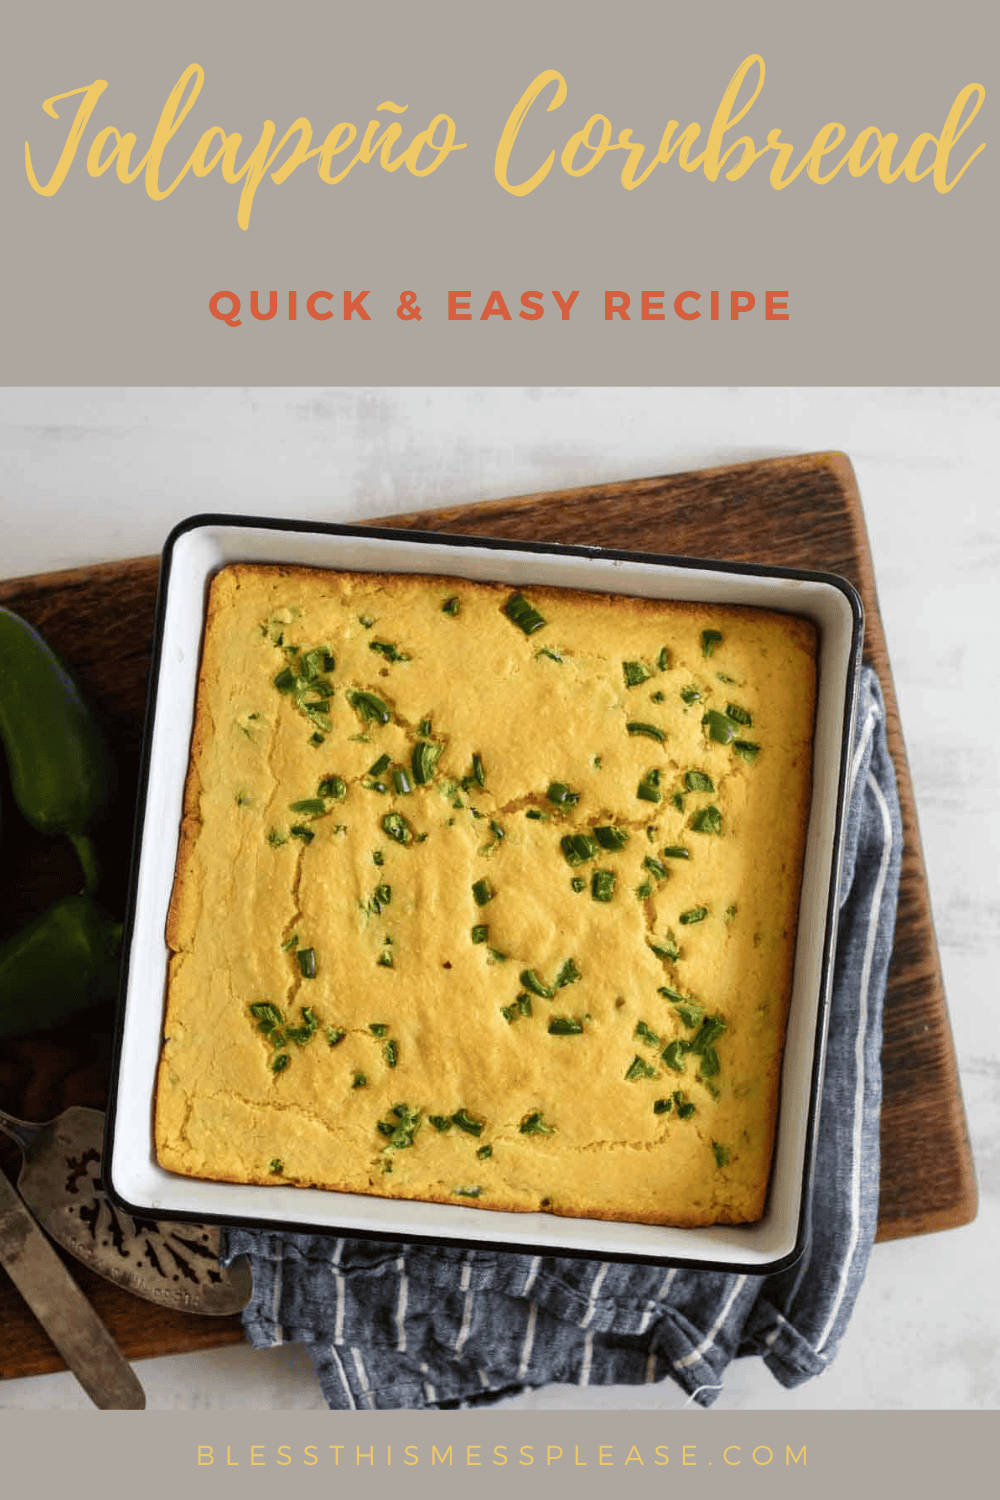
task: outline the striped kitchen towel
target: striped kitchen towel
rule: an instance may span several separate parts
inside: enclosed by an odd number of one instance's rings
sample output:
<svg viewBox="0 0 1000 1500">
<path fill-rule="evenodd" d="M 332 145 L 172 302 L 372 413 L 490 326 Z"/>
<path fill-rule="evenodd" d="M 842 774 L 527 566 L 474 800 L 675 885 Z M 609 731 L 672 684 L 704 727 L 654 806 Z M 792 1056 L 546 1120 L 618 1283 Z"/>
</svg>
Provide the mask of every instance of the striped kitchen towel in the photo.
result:
<svg viewBox="0 0 1000 1500">
<path fill-rule="evenodd" d="M 489 1403 L 523 1389 L 552 1383 L 633 1384 L 672 1379 L 703 1407 L 714 1402 L 732 1358 L 759 1354 L 779 1381 L 790 1388 L 823 1371 L 834 1357 L 865 1271 L 876 1224 L 878 1201 L 882 1009 L 895 920 L 902 838 L 893 767 L 886 747 L 884 707 L 874 671 L 866 669 L 862 678 L 852 765 L 840 921 L 807 1250 L 792 1270 L 769 1277 L 236 1229 L 226 1234 L 226 1259 L 245 1253 L 252 1260 L 254 1293 L 242 1319 L 254 1348 L 295 1340 L 307 1343 L 328 1403 L 335 1408 L 455 1407 Z"/>
</svg>

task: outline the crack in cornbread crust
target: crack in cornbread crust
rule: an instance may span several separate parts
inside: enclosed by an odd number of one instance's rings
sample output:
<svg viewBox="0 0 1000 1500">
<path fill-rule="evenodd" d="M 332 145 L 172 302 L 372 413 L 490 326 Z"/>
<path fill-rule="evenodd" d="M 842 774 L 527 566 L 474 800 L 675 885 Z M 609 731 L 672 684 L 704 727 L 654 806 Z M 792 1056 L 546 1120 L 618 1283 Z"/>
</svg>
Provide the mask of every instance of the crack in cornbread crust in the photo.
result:
<svg viewBox="0 0 1000 1500">
<path fill-rule="evenodd" d="M 501 612 L 513 589 L 461 580 L 237 566 L 222 570 L 211 589 L 175 883 L 168 923 L 168 1005 L 155 1111 L 159 1163 L 185 1175 L 237 1182 L 280 1182 L 497 1209 L 681 1225 L 750 1222 L 763 1212 L 771 1154 L 811 780 L 816 635 L 809 622 L 768 611 L 525 588 L 548 624 L 527 637 Z M 335 658 L 326 742 L 309 745 L 310 722 L 272 685 L 286 658 L 260 627 L 287 615 L 287 644 L 329 647 Z M 675 988 L 724 1020 L 716 1101 L 689 1057 L 682 1077 L 659 1061 L 663 1045 L 690 1036 L 659 987 Z M 425 717 L 442 749 L 433 784 L 397 797 L 365 789 L 366 772 L 383 752 L 406 768 Z M 269 1071 L 274 1051 L 250 1018 L 249 1005 L 270 1000 L 290 1020 L 307 1004 L 321 1028 L 279 1075 Z M 313 796 L 320 778 L 335 773 L 348 785 L 345 799 L 308 825 L 314 841 L 268 846 L 268 829 L 289 830 L 288 803 Z M 752 715 L 745 735 L 763 747 L 753 766 L 705 738 L 701 714 L 734 700 Z M 571 870 L 560 853 L 559 836 L 605 822 L 630 830 L 627 847 Z M 524 968 L 550 980 L 569 956 L 583 976 L 509 1025 L 500 1011 L 515 1002 Z M 392 1150 L 375 1127 L 400 1100 L 424 1114 L 411 1148 Z M 646 857 L 678 844 L 692 851 L 644 901 L 636 898 Z M 367 731 L 346 699 L 349 688 L 378 693 L 394 721 Z M 433 1130 L 425 1117 L 465 1109 L 484 1122 L 481 1136 Z M 399 811 L 427 841 L 399 848 L 380 829 L 385 812 Z M 711 776 L 713 793 L 688 793 L 683 814 L 669 803 L 690 768 Z M 294 933 L 318 954 L 317 978 L 307 979 L 282 944 Z M 483 758 L 486 786 L 445 796 L 443 786 L 468 776 L 474 752 Z M 692 832 L 691 813 L 710 804 L 721 809 L 722 836 Z M 663 801 L 639 802 L 636 784 L 651 766 L 662 772 Z M 581 798 L 562 815 L 545 797 L 550 781 L 567 782 Z M 694 1117 L 653 1114 L 653 1101 L 682 1090 Z M 358 908 L 381 882 L 393 892 L 383 914 L 363 918 Z M 616 872 L 613 900 L 591 900 L 592 870 Z M 398 1066 L 388 1069 L 371 1024 L 385 1024 L 398 1049 Z M 657 957 L 647 945 L 672 933 L 681 951 L 676 963 Z M 650 664 L 650 680 L 627 689 L 622 661 Z M 369 649 L 372 640 L 395 643 L 411 660 L 394 664 Z M 661 725 L 665 742 L 625 733 L 628 720 Z M 583 1035 L 550 1036 L 552 1016 L 580 1020 Z M 623 1081 L 635 1055 L 657 1070 L 658 1078 Z M 519 1123 L 536 1112 L 556 1133 L 522 1135 Z M 478 908 L 470 885 L 485 876 L 496 894 Z M 655 1051 L 633 1035 L 640 1019 L 662 1039 Z M 702 629 L 723 634 L 711 658 L 702 655 Z M 392 936 L 393 968 L 376 966 L 386 934 Z M 680 913 L 708 905 L 705 921 L 684 927 Z M 705 697 L 686 708 L 679 689 L 693 683 Z M 328 1024 L 348 1033 L 332 1050 L 322 1034 Z M 491 819 L 507 834 L 489 855 Z M 488 942 L 472 944 L 471 928 L 488 925 Z M 453 595 L 461 602 L 455 618 L 440 608 Z M 509 954 L 507 963 L 489 963 L 489 948 Z M 730 1151 L 720 1168 L 712 1143 Z M 663 645 L 671 666 L 655 669 Z"/>
</svg>

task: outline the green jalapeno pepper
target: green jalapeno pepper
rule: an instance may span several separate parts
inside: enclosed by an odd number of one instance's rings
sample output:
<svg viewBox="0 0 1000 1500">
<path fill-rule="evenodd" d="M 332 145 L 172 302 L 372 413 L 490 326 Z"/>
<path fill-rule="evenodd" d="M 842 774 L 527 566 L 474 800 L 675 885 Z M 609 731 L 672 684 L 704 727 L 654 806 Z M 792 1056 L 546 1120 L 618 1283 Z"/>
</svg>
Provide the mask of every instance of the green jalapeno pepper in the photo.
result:
<svg viewBox="0 0 1000 1500">
<path fill-rule="evenodd" d="M 0 1038 L 55 1026 L 76 1011 L 116 997 L 122 927 L 85 893 L 62 898 L 0 947 Z"/>
<path fill-rule="evenodd" d="M 88 832 L 98 823 L 109 805 L 115 786 L 115 765 L 105 738 L 72 676 L 38 632 L 12 612 L 0 607 L 0 735 L 7 758 L 12 794 L 24 817 L 42 834 L 64 835 L 73 843 L 82 866 L 87 893 L 96 890 L 99 864 Z"/>
</svg>

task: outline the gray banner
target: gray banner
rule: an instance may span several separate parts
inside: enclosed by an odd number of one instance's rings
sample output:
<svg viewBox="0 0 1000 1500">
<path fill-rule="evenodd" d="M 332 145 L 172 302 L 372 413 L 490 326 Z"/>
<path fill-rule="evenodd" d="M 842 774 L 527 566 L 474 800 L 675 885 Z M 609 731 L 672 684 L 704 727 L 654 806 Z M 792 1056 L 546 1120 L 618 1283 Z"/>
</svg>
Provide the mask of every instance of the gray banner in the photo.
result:
<svg viewBox="0 0 1000 1500">
<path fill-rule="evenodd" d="M 60 3 L 6 17 L 0 133 L 7 303 L 0 378 L 6 384 L 512 383 L 693 384 L 992 382 L 999 378 L 997 301 L 991 292 L 998 205 L 994 86 L 1000 52 L 994 0 L 956 0 L 946 9 L 845 0 L 830 12 L 783 0 L 690 7 L 643 0 L 561 7 L 511 0 L 500 11 L 444 0 L 350 9 L 310 0 L 233 7 L 178 0 L 162 13 L 124 0 Z"/>
<path fill-rule="evenodd" d="M 532 1412 L 347 1415 L 272 1413 L 265 1424 L 251 1412 L 206 1412 L 88 1417 L 82 1412 L 61 1415 L 59 1443 L 51 1442 L 51 1415 L 30 1413 L 17 1416 L 17 1447 L 4 1463 L 10 1493 L 105 1493 L 109 1484 L 139 1485 L 153 1500 L 182 1493 L 195 1500 L 265 1494 L 286 1497 L 337 1493 L 408 1500 L 447 1500 L 471 1494 L 501 1500 L 514 1490 L 526 1500 L 562 1491 L 584 1500 L 605 1500 L 624 1491 L 635 1496 L 688 1495 L 703 1500 L 769 1500 L 783 1496 L 838 1500 L 861 1484 L 864 1493 L 907 1492 L 928 1496 L 973 1483 L 992 1470 L 988 1414 L 867 1413 L 772 1413 Z M 15 1418 L 9 1416 L 0 1430 L 9 1439 Z"/>
</svg>

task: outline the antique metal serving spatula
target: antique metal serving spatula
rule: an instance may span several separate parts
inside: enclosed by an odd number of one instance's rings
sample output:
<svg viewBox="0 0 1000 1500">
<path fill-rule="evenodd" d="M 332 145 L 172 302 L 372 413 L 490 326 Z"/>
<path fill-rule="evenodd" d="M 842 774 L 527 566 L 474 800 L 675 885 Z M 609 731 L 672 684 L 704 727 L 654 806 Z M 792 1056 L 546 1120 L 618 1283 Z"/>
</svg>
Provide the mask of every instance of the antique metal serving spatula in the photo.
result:
<svg viewBox="0 0 1000 1500">
<path fill-rule="evenodd" d="M 219 1265 L 220 1231 L 215 1226 L 134 1218 L 114 1206 L 103 1191 L 101 1174 L 104 1116 L 100 1111 L 74 1106 L 47 1124 L 29 1124 L 0 1111 L 0 1128 L 19 1144 L 25 1161 L 16 1186 L 38 1223 L 57 1242 L 94 1271 L 141 1297 L 182 1311 L 211 1315 L 229 1315 L 242 1309 L 251 1294 L 251 1273 L 244 1259 L 225 1269 Z"/>
</svg>

